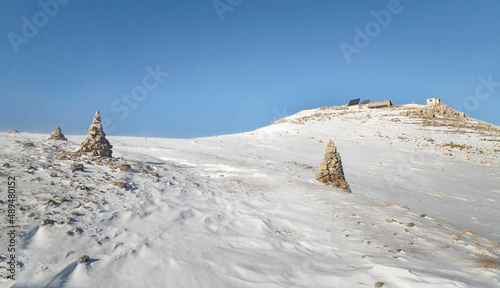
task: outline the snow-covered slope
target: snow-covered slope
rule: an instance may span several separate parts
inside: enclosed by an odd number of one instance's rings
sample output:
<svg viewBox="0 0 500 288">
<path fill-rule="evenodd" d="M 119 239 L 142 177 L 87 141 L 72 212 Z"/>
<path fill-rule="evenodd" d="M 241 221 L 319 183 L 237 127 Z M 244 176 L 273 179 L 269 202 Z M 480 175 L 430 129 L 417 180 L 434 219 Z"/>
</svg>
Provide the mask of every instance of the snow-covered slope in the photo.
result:
<svg viewBox="0 0 500 288">
<path fill-rule="evenodd" d="M 0 285 L 7 287 L 383 287 L 443 287 L 498 287 L 500 283 L 499 255 L 500 243 L 500 128 L 470 118 L 465 121 L 408 117 L 402 112 L 420 109 L 416 104 L 388 109 L 349 111 L 325 108 L 303 111 L 267 127 L 247 133 L 196 139 L 176 139 L 109 137 L 114 149 L 114 161 L 98 163 L 69 153 L 77 148 L 85 136 L 69 136 L 67 143 L 45 140 L 49 135 L 0 135 L 0 165 L 10 163 L 0 170 L 1 211 L 4 222 L 0 235 L 1 254 L 0 273 L 8 276 L 7 227 L 7 176 L 16 176 L 17 196 L 16 222 L 20 237 L 16 243 L 16 280 L 0 279 Z M 314 179 L 328 139 L 333 139 L 342 157 L 346 177 L 353 194 L 322 185 Z M 83 162 L 84 171 L 70 172 L 73 162 Z M 89 255 L 90 262 L 78 263 L 81 255 Z M 132 168 L 122 172 L 117 165 L 126 163 Z M 125 188 L 116 187 L 112 182 L 125 182 Z M 88 190 L 74 190 L 78 185 L 86 186 Z"/>
</svg>

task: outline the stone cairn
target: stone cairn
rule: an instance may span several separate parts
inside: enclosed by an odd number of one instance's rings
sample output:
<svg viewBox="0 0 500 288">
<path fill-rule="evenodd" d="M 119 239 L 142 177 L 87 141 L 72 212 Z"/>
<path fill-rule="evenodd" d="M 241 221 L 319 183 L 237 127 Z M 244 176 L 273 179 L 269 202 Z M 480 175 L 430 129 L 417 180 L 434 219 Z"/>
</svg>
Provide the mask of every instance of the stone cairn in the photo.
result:
<svg viewBox="0 0 500 288">
<path fill-rule="evenodd" d="M 316 179 L 320 182 L 324 184 L 338 188 L 342 188 L 345 192 L 351 192 L 351 191 L 345 179 L 341 158 L 332 140 L 331 139 L 325 149 L 326 153 L 324 158 L 322 164 L 320 164 L 318 173 Z"/>
<path fill-rule="evenodd" d="M 94 156 L 107 157 L 111 157 L 112 153 L 112 146 L 109 141 L 105 138 L 105 134 L 101 124 L 100 113 L 98 110 L 95 115 L 92 123 L 88 131 L 88 134 L 85 139 L 81 144 L 78 152 Z"/>
<path fill-rule="evenodd" d="M 57 127 L 53 132 L 49 138 L 47 139 L 50 140 L 54 140 L 67 141 L 66 137 L 65 137 L 61 131 L 60 127 Z"/>
</svg>

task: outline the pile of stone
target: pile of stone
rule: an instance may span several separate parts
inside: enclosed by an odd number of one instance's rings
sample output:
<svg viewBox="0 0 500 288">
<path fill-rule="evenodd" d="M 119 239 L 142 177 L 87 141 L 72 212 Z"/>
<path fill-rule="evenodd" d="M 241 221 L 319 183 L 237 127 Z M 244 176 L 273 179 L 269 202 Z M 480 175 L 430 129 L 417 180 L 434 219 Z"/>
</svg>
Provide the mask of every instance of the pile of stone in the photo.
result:
<svg viewBox="0 0 500 288">
<path fill-rule="evenodd" d="M 94 156 L 107 157 L 112 157 L 112 146 L 109 141 L 105 138 L 105 134 L 101 124 L 100 113 L 98 110 L 95 115 L 92 123 L 88 131 L 88 134 L 83 142 L 82 142 L 78 151 L 80 153 L 86 154 Z"/>
<path fill-rule="evenodd" d="M 322 163 L 319 167 L 319 170 L 316 179 L 320 182 L 326 185 L 332 186 L 336 188 L 341 188 L 347 192 L 351 192 L 350 188 L 345 179 L 341 158 L 332 140 L 330 140 L 325 150 L 326 151 L 325 156 Z"/>
<path fill-rule="evenodd" d="M 60 127 L 57 127 L 53 132 L 49 138 L 46 140 L 52 140 L 67 141 L 66 137 L 65 137 L 61 131 Z"/>
<path fill-rule="evenodd" d="M 20 132 L 15 129 L 11 129 L 8 133 L 7 131 L 7 134 L 20 134 Z"/>
</svg>

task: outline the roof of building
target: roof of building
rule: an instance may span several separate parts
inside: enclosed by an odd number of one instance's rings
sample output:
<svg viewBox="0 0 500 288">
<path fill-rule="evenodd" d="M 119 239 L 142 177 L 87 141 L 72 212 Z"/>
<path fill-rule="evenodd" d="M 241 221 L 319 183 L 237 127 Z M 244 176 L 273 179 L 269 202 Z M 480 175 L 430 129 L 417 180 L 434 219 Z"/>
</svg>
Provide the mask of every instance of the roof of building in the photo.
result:
<svg viewBox="0 0 500 288">
<path fill-rule="evenodd" d="M 359 105 L 360 101 L 360 98 L 358 98 L 356 99 L 350 100 L 348 106 L 350 106 Z"/>
</svg>

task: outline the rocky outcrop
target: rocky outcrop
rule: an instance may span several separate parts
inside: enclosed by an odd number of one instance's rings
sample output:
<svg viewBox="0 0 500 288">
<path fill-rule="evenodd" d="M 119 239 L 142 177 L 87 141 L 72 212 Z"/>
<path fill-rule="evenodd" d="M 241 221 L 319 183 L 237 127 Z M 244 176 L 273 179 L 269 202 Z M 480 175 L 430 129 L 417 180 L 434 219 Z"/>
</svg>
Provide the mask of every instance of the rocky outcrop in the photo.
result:
<svg viewBox="0 0 500 288">
<path fill-rule="evenodd" d="M 7 131 L 7 134 L 20 134 L 20 132 L 15 129 L 11 129 L 8 133 Z"/>
<path fill-rule="evenodd" d="M 78 151 L 79 153 L 86 154 L 94 156 L 107 157 L 112 157 L 112 146 L 109 141 L 105 138 L 105 134 L 101 124 L 100 113 L 98 110 L 95 115 L 92 123 L 88 131 L 88 134 L 83 142 L 82 142 Z"/>
<path fill-rule="evenodd" d="M 351 191 L 345 179 L 341 158 L 332 140 L 330 140 L 325 150 L 326 151 L 325 156 L 322 163 L 319 167 L 319 170 L 316 179 L 320 182 L 326 185 L 332 186 L 337 188 L 341 188 L 347 192 L 351 192 Z"/>
<path fill-rule="evenodd" d="M 53 132 L 49 138 L 46 140 L 52 140 L 67 141 L 66 137 L 64 135 L 61 131 L 60 127 L 57 127 Z"/>
<path fill-rule="evenodd" d="M 434 105 L 429 105 L 406 111 L 402 112 L 402 116 L 422 118 L 426 119 L 430 119 L 437 118 L 438 116 L 442 117 L 446 119 L 459 120 L 466 120 L 468 119 L 465 113 L 459 112 L 448 106 L 443 104 L 436 104 Z"/>
</svg>

